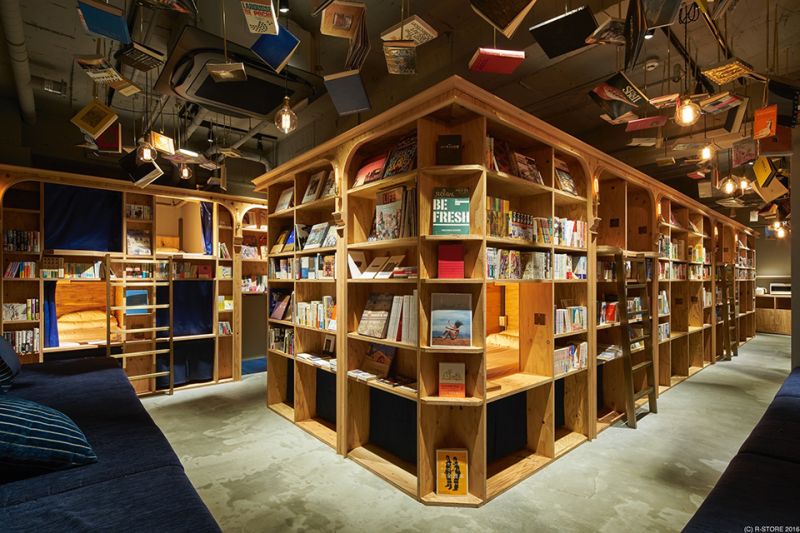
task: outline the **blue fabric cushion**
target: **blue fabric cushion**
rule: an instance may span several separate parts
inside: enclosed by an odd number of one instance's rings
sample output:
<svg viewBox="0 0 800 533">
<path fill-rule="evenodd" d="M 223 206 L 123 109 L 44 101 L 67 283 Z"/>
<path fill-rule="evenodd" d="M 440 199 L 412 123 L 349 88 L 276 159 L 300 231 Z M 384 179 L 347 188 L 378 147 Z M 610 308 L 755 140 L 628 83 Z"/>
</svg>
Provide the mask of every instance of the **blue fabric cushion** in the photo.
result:
<svg viewBox="0 0 800 533">
<path fill-rule="evenodd" d="M 776 397 L 784 397 L 788 396 L 793 397 L 800 397 L 800 368 L 795 368 L 777 393 Z"/>
<path fill-rule="evenodd" d="M 800 398 L 788 396 L 775 398 L 768 408 L 765 414 L 740 449 L 740 453 L 753 453 L 778 459 L 800 463 Z"/>
<path fill-rule="evenodd" d="M 5 338 L 0 337 L 0 394 L 7 392 L 9 390 L 14 379 L 19 374 L 21 366 L 19 359 L 16 353 Z"/>
<path fill-rule="evenodd" d="M 41 474 L 49 471 L 96 462 L 97 457 L 82 432 L 69 417 L 56 410 L 38 403 L 4 394 L 0 399 L 0 462 L 3 466 L 0 482 Z"/>
</svg>

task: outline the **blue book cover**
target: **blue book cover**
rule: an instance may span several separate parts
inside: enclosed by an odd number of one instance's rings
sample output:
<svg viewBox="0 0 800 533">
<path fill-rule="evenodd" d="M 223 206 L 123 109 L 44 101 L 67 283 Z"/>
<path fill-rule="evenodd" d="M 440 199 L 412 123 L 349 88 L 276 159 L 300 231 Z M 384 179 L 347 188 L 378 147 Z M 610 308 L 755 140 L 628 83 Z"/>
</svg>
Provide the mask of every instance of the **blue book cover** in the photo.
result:
<svg viewBox="0 0 800 533">
<path fill-rule="evenodd" d="M 325 85 L 337 110 L 340 115 L 347 115 L 369 110 L 371 107 L 370 102 L 362 81 L 359 71 L 355 70 L 351 70 L 327 76 L 324 79 Z"/>
<path fill-rule="evenodd" d="M 126 307 L 137 306 L 144 306 L 149 305 L 148 290 L 136 290 L 128 289 L 126 292 Z M 131 309 L 126 311 L 127 315 L 146 315 L 150 313 L 150 311 L 146 309 Z"/>
<path fill-rule="evenodd" d="M 279 31 L 277 35 L 266 34 L 262 34 L 251 47 L 252 51 L 270 67 L 277 72 L 281 72 L 299 45 L 299 39 L 290 32 L 286 27 L 279 25 Z"/>
<path fill-rule="evenodd" d="M 92 33 L 110 38 L 125 44 L 131 44 L 131 39 L 126 19 L 122 9 L 96 0 L 78 0 L 78 9 L 81 20 L 88 31 Z"/>
</svg>

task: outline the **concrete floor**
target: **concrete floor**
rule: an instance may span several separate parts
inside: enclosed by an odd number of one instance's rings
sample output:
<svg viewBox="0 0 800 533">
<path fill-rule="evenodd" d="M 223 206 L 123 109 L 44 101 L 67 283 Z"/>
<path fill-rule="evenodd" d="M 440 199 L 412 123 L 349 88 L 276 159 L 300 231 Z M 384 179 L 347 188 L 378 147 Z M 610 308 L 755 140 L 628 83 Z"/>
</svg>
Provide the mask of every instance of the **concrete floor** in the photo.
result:
<svg viewBox="0 0 800 533">
<path fill-rule="evenodd" d="M 602 433 L 598 439 L 583 445 L 479 509 L 460 509 L 423 506 L 270 411 L 265 408 L 265 374 L 249 376 L 243 382 L 183 392 L 171 397 L 151 397 L 143 402 L 179 455 L 188 475 L 224 531 L 609 531 L 678 531 L 686 524 L 765 410 L 789 370 L 790 337 L 761 335 L 740 348 L 739 358 L 707 368 L 660 397 L 658 414 L 642 417 L 637 431 L 616 425 Z"/>
</svg>

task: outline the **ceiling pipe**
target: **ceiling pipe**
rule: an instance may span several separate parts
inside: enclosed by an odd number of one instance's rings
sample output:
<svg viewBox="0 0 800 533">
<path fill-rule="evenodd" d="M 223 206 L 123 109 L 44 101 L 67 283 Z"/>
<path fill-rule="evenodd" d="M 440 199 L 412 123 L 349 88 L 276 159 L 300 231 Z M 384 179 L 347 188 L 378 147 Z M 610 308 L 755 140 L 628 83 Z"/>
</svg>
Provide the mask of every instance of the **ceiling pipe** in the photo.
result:
<svg viewBox="0 0 800 533">
<path fill-rule="evenodd" d="M 31 81 L 29 59 L 25 39 L 23 21 L 20 12 L 18 0 L 0 0 L 0 19 L 2 19 L 4 33 L 16 86 L 18 102 L 23 120 L 26 124 L 33 125 L 36 121 L 36 113 L 34 96 Z"/>
<path fill-rule="evenodd" d="M 240 158 L 256 162 L 265 166 L 265 172 L 270 171 L 272 167 L 271 162 L 264 156 L 258 153 L 247 151 L 243 151 L 239 150 Z M 204 153 L 205 156 L 210 158 L 221 153 L 222 149 L 217 146 L 213 146 Z"/>
<path fill-rule="evenodd" d="M 190 124 L 187 127 L 183 135 L 184 143 L 188 145 L 189 141 L 196 130 L 200 127 L 203 122 L 210 114 L 208 110 L 202 107 L 199 107 L 198 110 Z"/>
</svg>

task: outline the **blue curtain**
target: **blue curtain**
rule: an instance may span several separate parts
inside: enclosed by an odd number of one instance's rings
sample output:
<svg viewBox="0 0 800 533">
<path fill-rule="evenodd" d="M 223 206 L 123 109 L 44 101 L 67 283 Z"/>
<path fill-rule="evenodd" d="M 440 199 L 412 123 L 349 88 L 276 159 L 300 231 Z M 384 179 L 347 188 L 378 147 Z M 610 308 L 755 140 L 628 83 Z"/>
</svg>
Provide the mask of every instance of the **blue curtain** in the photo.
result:
<svg viewBox="0 0 800 533">
<path fill-rule="evenodd" d="M 213 255 L 213 232 L 212 228 L 213 216 L 213 203 L 209 202 L 201 202 L 200 208 L 201 220 L 201 224 L 203 235 L 205 250 L 205 255 Z"/>
<path fill-rule="evenodd" d="M 56 291 L 57 281 L 44 281 L 44 303 L 43 307 L 44 315 L 44 347 L 55 347 L 59 346 L 59 338 L 57 325 L 56 304 Z"/>
<path fill-rule="evenodd" d="M 201 340 L 179 341 L 174 343 L 174 382 L 175 386 L 213 380 L 215 339 L 199 339 Z M 159 372 L 168 370 L 169 363 L 168 355 L 158 355 L 155 369 Z M 169 387 L 169 377 L 160 377 L 156 379 L 156 389 L 164 389 Z"/>
<path fill-rule="evenodd" d="M 417 464 L 417 403 L 370 387 L 369 441 L 410 463 Z"/>
<path fill-rule="evenodd" d="M 44 249 L 90 250 L 97 251 L 122 251 L 122 192 L 54 184 L 44 184 Z"/>
<path fill-rule="evenodd" d="M 525 449 L 527 445 L 527 404 L 526 393 L 522 392 L 487 405 L 487 444 L 486 449 L 487 463 L 491 463 L 519 450 Z"/>
<path fill-rule="evenodd" d="M 213 332 L 213 282 L 208 280 L 181 280 L 173 283 L 173 336 L 208 334 Z M 169 326 L 169 309 L 157 309 L 156 320 L 158 327 Z M 158 304 L 164 304 L 169 303 L 169 287 L 157 287 L 156 299 Z M 166 332 L 159 332 L 158 336 L 167 337 Z"/>
</svg>

